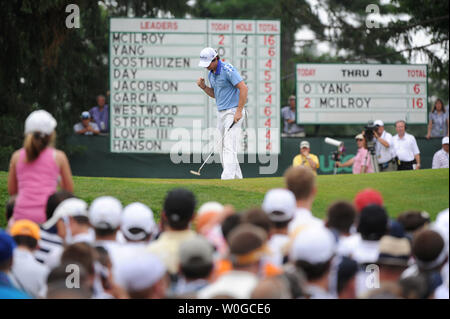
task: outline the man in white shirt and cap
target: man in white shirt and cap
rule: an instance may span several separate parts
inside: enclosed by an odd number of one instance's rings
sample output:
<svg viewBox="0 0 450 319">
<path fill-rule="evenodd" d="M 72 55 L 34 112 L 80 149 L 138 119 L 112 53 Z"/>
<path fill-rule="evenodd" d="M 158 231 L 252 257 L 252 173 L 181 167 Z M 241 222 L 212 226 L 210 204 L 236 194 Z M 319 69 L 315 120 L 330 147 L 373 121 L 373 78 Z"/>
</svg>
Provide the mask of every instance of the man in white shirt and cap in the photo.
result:
<svg viewBox="0 0 450 319">
<path fill-rule="evenodd" d="M 397 134 L 393 138 L 394 153 L 396 154 L 398 166 L 398 170 L 407 170 L 420 169 L 421 165 L 420 153 L 415 137 L 410 134 L 406 133 L 406 123 L 404 120 L 400 120 L 395 123 Z"/>
<path fill-rule="evenodd" d="M 329 273 L 331 268 L 332 260 L 335 254 L 336 246 L 336 241 L 334 235 L 327 228 L 319 226 L 320 227 L 309 228 L 299 233 L 296 237 L 291 249 L 289 257 L 290 261 L 294 263 L 298 267 L 303 270 L 307 278 L 308 284 L 306 290 L 306 295 L 311 299 L 334 299 L 337 297 L 329 292 Z"/>
<path fill-rule="evenodd" d="M 89 211 L 89 219 L 91 224 L 95 231 L 95 239 L 94 246 L 102 246 L 107 250 L 112 263 L 113 275 L 114 279 L 117 280 L 117 276 L 116 265 L 119 264 L 122 257 L 122 244 L 118 242 L 117 237 L 120 228 L 122 213 L 122 205 L 119 200 L 111 196 L 103 196 L 95 199 L 91 204 Z"/>
<path fill-rule="evenodd" d="M 391 134 L 384 129 L 384 124 L 382 120 L 377 120 L 373 123 L 376 127 L 376 130 L 374 132 L 374 137 L 376 140 L 375 148 L 377 160 L 379 167 L 379 172 L 386 171 L 393 171 L 397 170 L 395 163 L 393 152 L 393 138 Z"/>
<path fill-rule="evenodd" d="M 432 164 L 432 169 L 447 168 L 449 168 L 449 137 L 447 136 L 442 138 L 442 148 L 434 154 Z"/>
<path fill-rule="evenodd" d="M 139 256 L 132 260 L 129 260 L 118 267 L 118 284 L 119 284 L 126 289 L 131 299 L 161 299 L 165 297 L 168 286 L 168 279 L 165 265 L 158 257 L 148 252 Z"/>
<path fill-rule="evenodd" d="M 61 202 L 57 207 L 53 215 L 42 227 L 45 229 L 49 229 L 56 225 L 58 234 L 64 241 L 66 245 L 79 242 L 85 242 L 91 244 L 95 241 L 95 235 L 89 223 L 88 210 L 88 205 L 84 200 L 76 198 L 68 198 Z"/>
<path fill-rule="evenodd" d="M 266 193 L 262 206 L 262 208 L 272 222 L 272 226 L 270 236 L 268 243 L 271 253 L 269 258 L 270 262 L 278 266 L 282 266 L 284 262 L 284 257 L 288 255 L 287 247 L 290 239 L 288 235 L 288 225 L 293 218 L 296 210 L 296 200 L 294 194 L 290 191 L 286 189 L 272 189 Z"/>
</svg>

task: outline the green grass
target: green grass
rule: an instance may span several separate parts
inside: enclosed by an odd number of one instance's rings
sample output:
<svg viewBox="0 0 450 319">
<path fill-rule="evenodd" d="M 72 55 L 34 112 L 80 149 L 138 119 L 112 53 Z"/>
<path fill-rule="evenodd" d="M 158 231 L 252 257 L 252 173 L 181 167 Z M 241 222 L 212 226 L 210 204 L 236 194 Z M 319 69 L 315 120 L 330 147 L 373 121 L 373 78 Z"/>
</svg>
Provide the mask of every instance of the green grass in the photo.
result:
<svg viewBox="0 0 450 319">
<path fill-rule="evenodd" d="M 142 202 L 150 206 L 158 219 L 166 192 L 174 187 L 184 187 L 194 192 L 197 198 L 199 205 L 207 201 L 213 200 L 232 205 L 238 210 L 260 205 L 266 191 L 272 188 L 284 186 L 283 178 L 279 177 L 263 178 L 251 178 L 240 180 L 223 181 L 214 179 L 145 179 L 74 177 L 75 189 L 75 194 L 89 203 L 98 196 L 109 195 L 119 198 L 124 205 L 137 201 Z M 406 210 L 426 210 L 434 219 L 436 214 L 449 206 L 449 170 L 444 168 L 439 170 L 430 170 L 410 171 L 362 175 L 326 175 L 318 176 L 318 193 L 313 208 L 313 214 L 321 218 L 325 216 L 327 207 L 335 200 L 352 200 L 356 193 L 363 188 L 371 187 L 380 191 L 383 195 L 388 213 L 393 217 Z M 0 172 L 0 204 L 3 209 L 8 198 L 7 187 L 7 172 Z M 4 227 L 5 220 L 3 211 L 0 215 L 0 226 Z"/>
</svg>

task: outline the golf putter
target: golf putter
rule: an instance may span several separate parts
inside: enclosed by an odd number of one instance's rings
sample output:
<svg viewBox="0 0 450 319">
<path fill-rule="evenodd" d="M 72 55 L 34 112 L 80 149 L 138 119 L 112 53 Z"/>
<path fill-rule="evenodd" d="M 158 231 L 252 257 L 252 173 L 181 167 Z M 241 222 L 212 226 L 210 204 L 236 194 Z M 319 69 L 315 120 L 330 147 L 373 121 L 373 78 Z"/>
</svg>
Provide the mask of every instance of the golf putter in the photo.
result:
<svg viewBox="0 0 450 319">
<path fill-rule="evenodd" d="M 194 175 L 201 176 L 200 172 L 203 167 L 207 162 L 214 152 L 214 150 L 217 146 L 220 143 L 216 143 L 216 144 L 211 152 L 203 163 L 198 170 L 199 171 L 190 170 L 190 173 Z M 230 131 L 230 129 L 234 126 L 235 122 L 234 121 L 231 125 L 223 135 L 221 140 L 219 141 L 222 143 L 226 134 Z"/>
</svg>

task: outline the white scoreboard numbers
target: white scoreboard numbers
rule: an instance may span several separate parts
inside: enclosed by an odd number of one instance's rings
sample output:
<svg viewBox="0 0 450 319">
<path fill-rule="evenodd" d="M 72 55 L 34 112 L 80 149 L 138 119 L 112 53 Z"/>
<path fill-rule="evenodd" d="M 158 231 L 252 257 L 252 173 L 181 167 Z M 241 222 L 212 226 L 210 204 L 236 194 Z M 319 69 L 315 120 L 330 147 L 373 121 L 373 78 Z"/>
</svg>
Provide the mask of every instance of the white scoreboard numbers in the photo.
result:
<svg viewBox="0 0 450 319">
<path fill-rule="evenodd" d="M 347 64 L 296 64 L 297 113 L 297 123 L 302 124 L 365 124 L 369 121 L 379 119 L 386 123 L 391 124 L 398 120 L 405 120 L 411 124 L 426 124 L 428 119 L 427 102 L 427 65 Z"/>
<path fill-rule="evenodd" d="M 249 89 L 247 105 L 248 117 L 245 123 L 241 151 L 247 153 L 261 152 L 275 154 L 279 154 L 280 92 L 280 21 L 193 19 L 145 19 L 111 18 L 110 23 L 110 91 L 111 142 L 111 152 L 150 153 L 169 153 L 174 144 L 178 142 L 177 138 L 171 139 L 171 132 L 175 129 L 183 128 L 189 131 L 194 141 L 191 153 L 202 153 L 201 145 L 209 140 L 200 141 L 204 136 L 193 133 L 195 123 L 201 123 L 201 129 L 215 128 L 217 124 L 215 100 L 208 97 L 196 84 L 198 77 L 204 77 L 208 86 L 207 73 L 204 68 L 198 67 L 200 50 L 208 46 L 215 48 L 223 61 L 230 63 L 238 70 Z M 247 139 L 257 138 L 254 148 L 250 147 Z"/>
</svg>

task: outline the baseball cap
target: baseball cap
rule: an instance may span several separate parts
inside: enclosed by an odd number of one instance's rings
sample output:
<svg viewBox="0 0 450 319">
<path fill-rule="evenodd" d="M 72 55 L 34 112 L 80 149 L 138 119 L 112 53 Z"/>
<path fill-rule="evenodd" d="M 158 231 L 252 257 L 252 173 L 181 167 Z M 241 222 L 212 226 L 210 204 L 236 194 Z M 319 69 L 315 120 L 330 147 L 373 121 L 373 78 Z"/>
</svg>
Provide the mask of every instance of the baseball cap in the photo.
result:
<svg viewBox="0 0 450 319">
<path fill-rule="evenodd" d="M 383 121 L 380 120 L 376 120 L 374 123 L 375 126 L 379 126 L 383 127 L 384 125 Z"/>
<path fill-rule="evenodd" d="M 214 251 L 213 246 L 203 237 L 199 235 L 194 237 L 181 243 L 179 251 L 180 265 L 183 266 L 201 266 L 211 264 L 213 263 L 213 255 Z"/>
<path fill-rule="evenodd" d="M 411 255 L 411 246 L 410 242 L 406 237 L 398 238 L 393 236 L 385 235 L 380 239 L 379 246 L 379 253 L 378 262 L 379 264 L 397 266 L 408 266 L 408 261 Z"/>
<path fill-rule="evenodd" d="M 147 253 L 135 256 L 134 258 L 130 258 L 123 262 L 118 264 L 118 283 L 122 285 L 126 290 L 132 292 L 147 289 L 151 287 L 160 280 L 161 280 L 166 273 L 166 268 L 161 260 L 153 254 Z"/>
<path fill-rule="evenodd" d="M 18 221 L 13 224 L 9 231 L 11 236 L 28 236 L 33 238 L 37 240 L 40 240 L 40 229 L 38 225 L 30 220 L 23 219 Z"/>
<path fill-rule="evenodd" d="M 358 225 L 357 230 L 365 239 L 370 240 L 379 240 L 386 232 L 388 228 L 388 216 L 386 210 L 382 207 L 378 205 L 372 204 L 365 207 L 361 212 L 359 217 L 359 221 Z"/>
<path fill-rule="evenodd" d="M 210 47 L 206 47 L 208 48 L 204 48 L 200 53 L 200 60 L 198 66 L 201 67 L 208 67 L 211 63 L 212 61 L 218 54 L 216 50 Z"/>
<path fill-rule="evenodd" d="M 383 204 L 383 198 L 380 192 L 370 188 L 367 188 L 357 193 L 354 199 L 354 204 L 358 212 L 359 212 L 366 206 L 370 204 L 376 204 L 380 206 L 384 205 Z"/>
<path fill-rule="evenodd" d="M 16 246 L 16 245 L 13 238 L 8 234 L 2 230 L 0 230 L 0 263 L 1 263 L 9 259 L 13 256 L 13 251 Z"/>
<path fill-rule="evenodd" d="M 300 148 L 301 148 L 305 147 L 310 148 L 310 143 L 307 141 L 302 141 L 300 144 Z"/>
<path fill-rule="evenodd" d="M 262 228 L 248 223 L 243 223 L 231 231 L 227 238 L 228 238 L 230 253 L 232 259 L 237 263 L 241 265 L 250 264 L 260 260 L 262 256 L 268 252 L 267 248 L 265 246 L 267 239 L 267 234 Z"/>
<path fill-rule="evenodd" d="M 121 225 L 121 230 L 125 236 L 129 239 L 134 240 L 143 240 L 147 236 L 152 233 L 156 230 L 156 224 L 154 220 L 154 215 L 152 210 L 147 206 L 138 202 L 128 204 L 123 210 Z M 131 231 L 133 228 L 142 230 L 137 232 Z"/>
<path fill-rule="evenodd" d="M 187 220 L 191 218 L 194 213 L 196 202 L 195 195 L 190 191 L 182 188 L 178 188 L 170 191 L 167 195 L 165 199 L 164 206 L 164 211 L 166 215 L 170 222 L 176 223 L 182 220 Z"/>
<path fill-rule="evenodd" d="M 402 224 L 406 232 L 413 232 L 419 229 L 432 221 L 431 220 L 429 213 L 425 211 L 407 211 L 402 213 L 397 217 L 397 221 Z"/>
<path fill-rule="evenodd" d="M 119 200 L 111 196 L 102 196 L 95 199 L 92 203 L 89 209 L 89 217 L 91 225 L 95 228 L 104 229 L 115 229 L 120 226 L 122 209 L 122 205 Z"/>
<path fill-rule="evenodd" d="M 294 95 L 290 95 L 288 99 L 288 100 L 295 99 L 296 99 L 296 96 Z"/>
<path fill-rule="evenodd" d="M 221 203 L 210 201 L 212 202 L 207 202 L 200 206 L 199 211 L 198 209 L 197 214 L 195 220 L 196 229 L 199 231 L 215 217 L 219 214 L 220 214 L 224 211 L 224 207 Z"/>
<path fill-rule="evenodd" d="M 87 111 L 83 111 L 81 115 L 81 118 L 84 119 L 89 119 L 91 117 L 89 112 Z"/>
<path fill-rule="evenodd" d="M 356 140 L 360 139 L 364 139 L 364 136 L 361 134 L 359 134 L 355 136 L 355 139 L 358 139 Z"/>
<path fill-rule="evenodd" d="M 68 198 L 61 202 L 56 208 L 52 217 L 45 223 L 41 226 L 45 229 L 48 229 L 54 226 L 57 222 L 57 221 L 66 216 L 72 216 L 70 217 L 79 216 L 83 216 L 88 217 L 88 207 L 87 203 L 83 200 L 78 198 Z"/>
<path fill-rule="evenodd" d="M 334 235 L 326 228 L 322 226 L 313 226 L 302 231 L 297 235 L 291 248 L 290 254 L 289 258 L 293 261 L 305 261 L 311 264 L 318 264 L 327 262 L 334 256 L 336 248 L 336 241 Z"/>
<path fill-rule="evenodd" d="M 447 144 L 449 144 L 449 138 L 450 137 L 447 136 L 443 137 L 442 141 L 442 145 Z"/>
<path fill-rule="evenodd" d="M 294 194 L 290 191 L 286 189 L 272 189 L 267 192 L 265 196 L 263 201 L 262 208 L 272 222 L 287 222 L 293 218 L 296 210 L 296 200 Z"/>
<path fill-rule="evenodd" d="M 57 122 L 51 114 L 44 110 L 38 110 L 32 112 L 27 118 L 25 122 L 25 129 L 24 133 L 26 134 L 34 132 L 37 132 L 49 135 L 53 132 L 57 125 Z"/>
</svg>

